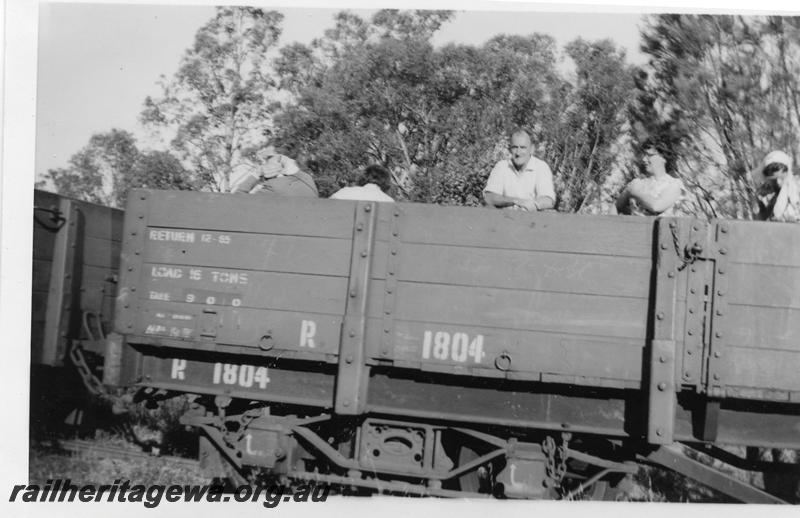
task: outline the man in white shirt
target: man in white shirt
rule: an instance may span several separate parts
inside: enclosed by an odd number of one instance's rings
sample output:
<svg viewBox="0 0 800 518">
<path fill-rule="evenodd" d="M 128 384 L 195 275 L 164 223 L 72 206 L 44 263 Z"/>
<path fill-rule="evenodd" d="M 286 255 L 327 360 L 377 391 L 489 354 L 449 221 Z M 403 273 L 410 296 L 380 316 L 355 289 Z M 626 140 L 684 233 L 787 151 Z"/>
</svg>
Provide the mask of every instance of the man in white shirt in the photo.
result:
<svg viewBox="0 0 800 518">
<path fill-rule="evenodd" d="M 518 130 L 511 135 L 509 150 L 511 154 L 510 160 L 502 160 L 496 164 L 490 174 L 483 192 L 485 202 L 489 205 L 499 208 L 517 208 L 529 211 L 539 211 L 553 208 L 555 203 L 555 194 L 551 170 L 545 162 L 533 156 L 531 137 L 526 131 Z"/>
<path fill-rule="evenodd" d="M 394 201 L 387 193 L 391 187 L 391 179 L 389 171 L 381 165 L 371 165 L 366 168 L 357 181 L 357 185 L 343 188 L 331 195 L 329 199 L 348 200 L 354 200 L 388 202 Z"/>
</svg>

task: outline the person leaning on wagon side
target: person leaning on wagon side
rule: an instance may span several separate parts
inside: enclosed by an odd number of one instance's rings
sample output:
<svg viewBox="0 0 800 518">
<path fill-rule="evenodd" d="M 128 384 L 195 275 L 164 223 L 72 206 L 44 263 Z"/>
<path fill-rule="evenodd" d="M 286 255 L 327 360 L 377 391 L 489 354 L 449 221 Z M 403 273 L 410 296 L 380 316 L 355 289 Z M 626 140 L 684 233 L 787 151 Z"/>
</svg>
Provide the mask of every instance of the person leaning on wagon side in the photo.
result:
<svg viewBox="0 0 800 518">
<path fill-rule="evenodd" d="M 757 217 L 761 220 L 784 222 L 800 222 L 800 183 L 792 171 L 792 159 L 785 153 L 781 151 L 772 151 L 765 158 L 761 166 L 752 175 L 757 189 L 759 213 Z"/>
<path fill-rule="evenodd" d="M 618 214 L 654 216 L 661 215 L 666 216 L 673 215 L 675 205 L 681 197 L 683 186 L 682 181 L 666 172 L 666 160 L 654 146 L 648 144 L 645 148 L 644 158 L 645 178 L 636 178 L 628 184 L 616 200 L 616 206 Z"/>
<path fill-rule="evenodd" d="M 393 198 L 388 193 L 391 188 L 391 176 L 389 171 L 384 166 L 374 164 L 366 167 L 357 180 L 355 186 L 344 187 L 331 195 L 329 199 L 348 200 L 374 201 L 381 202 L 394 202 Z"/>
<path fill-rule="evenodd" d="M 272 194 L 305 197 L 318 197 L 318 191 L 312 176 L 301 170 L 295 161 L 288 157 L 278 153 L 273 145 L 269 145 L 256 153 L 256 157 L 262 163 L 254 168 L 247 166 L 248 168 L 231 187 L 231 193 Z"/>
<path fill-rule="evenodd" d="M 532 155 L 533 149 L 530 133 L 523 130 L 516 130 L 511 134 L 509 143 L 510 159 L 500 161 L 495 165 L 490 174 L 483 192 L 485 202 L 489 205 L 498 208 L 512 208 L 530 211 L 539 211 L 553 208 L 556 198 L 553 183 L 552 173 L 549 166 L 543 161 Z"/>
</svg>

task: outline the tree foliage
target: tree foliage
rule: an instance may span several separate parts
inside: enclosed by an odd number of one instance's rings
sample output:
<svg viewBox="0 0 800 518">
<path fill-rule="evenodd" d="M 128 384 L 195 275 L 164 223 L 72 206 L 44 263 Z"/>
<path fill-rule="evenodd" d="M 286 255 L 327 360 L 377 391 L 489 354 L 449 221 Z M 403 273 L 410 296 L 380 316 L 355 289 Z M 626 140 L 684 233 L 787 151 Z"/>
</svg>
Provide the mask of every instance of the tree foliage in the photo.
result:
<svg viewBox="0 0 800 518">
<path fill-rule="evenodd" d="M 141 152 L 138 148 L 134 136 L 126 131 L 113 129 L 108 132 L 96 134 L 91 137 L 89 143 L 70 158 L 68 167 L 49 170 L 40 181 L 35 184 L 37 188 L 51 188 L 63 195 L 109 206 L 120 207 L 124 206 L 128 190 L 132 188 L 142 187 L 166 189 L 191 189 L 195 187 L 178 159 L 166 152 L 160 151 Z"/>
<path fill-rule="evenodd" d="M 214 18 L 197 31 L 194 43 L 183 56 L 178 71 L 171 80 L 162 79 L 162 97 L 155 99 L 147 97 L 141 117 L 143 123 L 165 134 L 172 134 L 171 149 L 179 155 L 188 169 L 192 170 L 197 186 L 220 191 L 228 190 L 232 169 L 247 159 L 246 150 L 265 143 L 271 132 L 272 118 L 269 106 L 275 83 L 268 58 L 269 52 L 276 46 L 280 33 L 281 13 L 252 7 L 218 7 Z"/>
<path fill-rule="evenodd" d="M 771 149 L 783 149 L 796 158 L 800 126 L 800 21 L 796 18 L 693 15 L 661 15 L 651 17 L 642 35 L 642 50 L 649 55 L 648 72 L 641 74 L 637 85 L 640 93 L 633 115 L 639 132 L 671 145 L 676 169 L 689 187 L 692 212 L 731 217 L 752 217 L 753 189 L 749 173 Z"/>
</svg>

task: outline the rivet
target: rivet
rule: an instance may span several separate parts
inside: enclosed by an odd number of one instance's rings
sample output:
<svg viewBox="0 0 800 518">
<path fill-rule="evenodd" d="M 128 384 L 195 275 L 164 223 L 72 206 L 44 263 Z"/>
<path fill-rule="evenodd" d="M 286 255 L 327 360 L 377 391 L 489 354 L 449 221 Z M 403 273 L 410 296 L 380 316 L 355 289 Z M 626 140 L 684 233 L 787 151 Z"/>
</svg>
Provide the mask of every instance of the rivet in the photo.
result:
<svg viewBox="0 0 800 518">
<path fill-rule="evenodd" d="M 674 278 L 675 273 L 671 271 L 667 273 L 668 278 Z"/>
<path fill-rule="evenodd" d="M 391 288 L 387 288 L 386 291 L 387 294 L 391 294 L 392 293 L 392 289 Z"/>
<path fill-rule="evenodd" d="M 658 390 L 663 391 L 666 389 L 666 383 L 662 382 L 657 385 Z"/>
<path fill-rule="evenodd" d="M 386 351 L 385 349 L 381 351 L 381 354 L 385 356 L 389 354 L 387 349 Z"/>
<path fill-rule="evenodd" d="M 146 196 L 142 196 L 139 198 L 143 201 L 146 200 Z"/>
<path fill-rule="evenodd" d="M 696 268 L 697 267 L 691 267 L 691 272 L 693 272 L 693 273 L 697 271 Z"/>
<path fill-rule="evenodd" d="M 721 352 L 717 351 L 715 351 L 714 354 L 715 358 L 720 358 L 721 356 Z"/>
<path fill-rule="evenodd" d="M 371 205 L 366 205 L 364 208 L 365 212 L 370 212 L 371 210 Z"/>
<path fill-rule="evenodd" d="M 659 312 L 656 316 L 657 319 L 659 320 L 663 320 L 664 318 L 664 314 L 663 312 Z"/>
<path fill-rule="evenodd" d="M 662 355 L 662 356 L 659 357 L 659 359 L 660 363 L 666 363 L 666 357 Z"/>
<path fill-rule="evenodd" d="M 662 243 L 660 247 L 662 250 L 666 250 L 667 249 L 667 245 L 664 243 Z"/>
<path fill-rule="evenodd" d="M 357 231 L 362 231 L 363 229 L 363 224 L 359 223 L 356 228 Z"/>
<path fill-rule="evenodd" d="M 140 250 L 139 252 L 138 250 L 133 253 L 138 256 L 139 254 L 140 256 Z"/>
<path fill-rule="evenodd" d="M 344 400 L 342 404 L 343 404 L 344 407 L 349 407 L 350 405 L 350 401 L 348 400 Z"/>
<path fill-rule="evenodd" d="M 123 307 L 127 309 L 128 307 L 129 309 L 129 304 L 125 304 Z"/>
<path fill-rule="evenodd" d="M 727 253 L 727 249 L 723 247 L 719 251 L 721 255 L 726 255 Z"/>
<path fill-rule="evenodd" d="M 356 336 L 356 332 L 354 330 L 350 330 L 349 332 L 349 336 L 351 337 L 355 337 Z"/>
<path fill-rule="evenodd" d="M 350 297 L 355 297 L 356 295 L 356 291 L 355 289 L 351 289 L 349 293 Z"/>
<path fill-rule="evenodd" d="M 396 249 L 392 249 L 391 252 L 392 255 L 396 255 L 397 254 L 397 250 Z"/>
<path fill-rule="evenodd" d="M 353 357 L 349 355 L 345 358 L 346 363 L 351 364 L 353 361 Z"/>
<path fill-rule="evenodd" d="M 696 225 L 695 224 L 692 228 L 693 231 L 698 231 L 699 229 L 700 228 Z"/>
<path fill-rule="evenodd" d="M 676 224 L 674 221 L 672 221 L 669 223 L 669 227 L 673 229 L 676 228 L 677 225 Z"/>
<path fill-rule="evenodd" d="M 691 379 L 691 375 L 692 376 L 690 372 L 686 371 L 685 373 L 684 371 L 684 378 L 689 379 Z"/>
<path fill-rule="evenodd" d="M 689 336 L 693 336 L 693 332 L 692 330 L 688 330 L 687 333 Z"/>
<path fill-rule="evenodd" d="M 714 374 L 713 377 L 714 380 L 719 380 L 720 378 L 719 374 Z"/>
<path fill-rule="evenodd" d="M 390 274 L 388 275 L 394 275 L 394 271 L 392 270 L 391 269 L 388 273 Z"/>
<path fill-rule="evenodd" d="M 386 328 L 385 330 L 384 328 L 384 333 L 388 334 L 389 332 L 390 334 L 390 329 Z"/>
<path fill-rule="evenodd" d="M 386 310 L 385 313 L 386 315 L 390 315 L 391 313 L 391 311 L 390 310 Z"/>
<path fill-rule="evenodd" d="M 129 271 L 133 271 L 133 267 L 130 266 L 126 269 Z"/>
<path fill-rule="evenodd" d="M 726 293 L 722 290 L 718 290 L 717 294 L 720 296 L 724 296 L 724 293 Z"/>
<path fill-rule="evenodd" d="M 399 211 L 395 211 L 394 214 L 395 217 L 399 217 L 400 216 L 400 212 Z"/>
<path fill-rule="evenodd" d="M 393 234 L 393 236 L 397 237 L 399 234 L 399 232 L 398 231 L 394 231 Z"/>
<path fill-rule="evenodd" d="M 131 234 L 132 236 L 136 236 L 137 234 L 137 232 L 136 231 L 132 231 Z"/>
<path fill-rule="evenodd" d="M 716 315 L 718 316 L 722 316 L 723 314 L 721 310 L 717 309 L 716 311 Z"/>
<path fill-rule="evenodd" d="M 716 332 L 715 334 L 716 338 L 720 338 L 722 337 L 722 333 L 720 332 Z"/>
<path fill-rule="evenodd" d="M 138 217 L 140 219 L 144 219 L 144 215 L 143 214 L 139 214 Z"/>
<path fill-rule="evenodd" d="M 696 289 L 694 288 L 690 288 L 690 293 L 694 294 L 695 292 L 696 294 Z"/>
<path fill-rule="evenodd" d="M 728 232 L 728 228 L 727 225 L 721 225 L 720 227 L 720 231 L 723 233 L 727 233 Z"/>
<path fill-rule="evenodd" d="M 367 257 L 367 251 L 362 251 L 361 253 L 361 257 Z"/>
<path fill-rule="evenodd" d="M 656 430 L 656 434 L 659 436 L 663 436 L 664 432 L 663 428 L 659 428 Z"/>
<path fill-rule="evenodd" d="M 719 274 L 724 274 L 725 272 L 726 271 L 722 268 L 719 268 L 718 271 Z"/>
<path fill-rule="evenodd" d="M 693 355 L 693 350 L 691 349 L 687 349 L 687 355 Z"/>
<path fill-rule="evenodd" d="M 689 308 L 688 312 L 691 314 L 695 313 L 694 312 L 694 309 L 693 308 Z"/>
<path fill-rule="evenodd" d="M 136 288 L 135 287 L 131 287 L 131 292 L 135 292 L 136 290 Z"/>
</svg>

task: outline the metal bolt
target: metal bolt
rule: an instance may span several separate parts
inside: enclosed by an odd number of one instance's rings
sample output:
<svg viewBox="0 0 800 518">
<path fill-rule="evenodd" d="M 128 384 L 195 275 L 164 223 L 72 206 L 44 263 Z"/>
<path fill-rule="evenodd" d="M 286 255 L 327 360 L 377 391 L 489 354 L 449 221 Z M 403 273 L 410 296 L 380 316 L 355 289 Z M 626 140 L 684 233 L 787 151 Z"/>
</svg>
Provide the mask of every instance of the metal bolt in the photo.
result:
<svg viewBox="0 0 800 518">
<path fill-rule="evenodd" d="M 688 330 L 687 333 L 689 336 L 693 336 L 693 332 L 692 330 Z"/>
<path fill-rule="evenodd" d="M 716 315 L 718 316 L 722 316 L 723 314 L 721 310 L 717 309 L 716 311 Z"/>
<path fill-rule="evenodd" d="M 349 332 L 349 336 L 351 337 L 355 337 L 356 335 L 356 334 L 355 330 L 350 330 Z"/>
<path fill-rule="evenodd" d="M 349 293 L 350 297 L 356 297 L 356 291 L 355 289 L 351 289 Z"/>
<path fill-rule="evenodd" d="M 142 196 L 139 198 L 143 201 L 146 200 L 146 196 Z"/>
<path fill-rule="evenodd" d="M 714 357 L 716 358 L 720 358 L 721 356 L 721 352 L 717 351 L 714 352 Z"/>
<path fill-rule="evenodd" d="M 656 434 L 659 436 L 663 436 L 664 432 L 663 428 L 659 428 L 656 430 Z"/>
<path fill-rule="evenodd" d="M 676 228 L 677 225 L 676 224 L 674 221 L 672 221 L 669 223 L 669 227 L 672 229 Z"/>
<path fill-rule="evenodd" d="M 125 304 L 124 307 L 124 308 L 128 309 L 126 308 L 129 308 L 129 304 Z"/>
<path fill-rule="evenodd" d="M 658 384 L 657 387 L 659 391 L 664 391 L 666 388 L 666 383 L 662 382 Z"/>
<path fill-rule="evenodd" d="M 683 376 L 687 379 L 691 379 L 691 373 L 689 371 L 685 371 Z"/>
<path fill-rule="evenodd" d="M 687 355 L 693 355 L 693 350 L 691 349 L 687 349 Z"/>
<path fill-rule="evenodd" d="M 695 292 L 696 294 L 696 289 L 694 288 L 690 288 L 690 293 L 694 294 Z"/>
<path fill-rule="evenodd" d="M 714 380 L 719 380 L 720 378 L 719 374 L 714 374 L 713 377 Z"/>
<path fill-rule="evenodd" d="M 396 249 L 392 249 L 391 252 L 392 255 L 396 255 L 397 254 L 397 250 Z"/>
<path fill-rule="evenodd" d="M 346 363 L 351 364 L 353 361 L 353 357 L 349 355 L 345 358 Z"/>
<path fill-rule="evenodd" d="M 664 318 L 664 314 L 663 312 L 659 312 L 656 316 L 657 319 L 659 320 L 663 320 Z"/>
<path fill-rule="evenodd" d="M 694 309 L 693 308 L 689 308 L 688 312 L 691 314 L 695 313 L 694 312 Z"/>
<path fill-rule="evenodd" d="M 693 272 L 693 273 L 697 271 L 696 268 L 697 267 L 691 267 L 691 272 Z"/>
<path fill-rule="evenodd" d="M 139 214 L 138 217 L 140 219 L 144 219 L 144 214 Z"/>
<path fill-rule="evenodd" d="M 390 276 L 393 275 L 394 275 L 394 271 L 392 270 L 391 270 L 388 272 Z"/>
<path fill-rule="evenodd" d="M 126 269 L 129 271 L 133 271 L 133 267 L 130 266 Z"/>
<path fill-rule="evenodd" d="M 349 407 L 350 405 L 350 401 L 348 400 L 344 400 L 342 403 L 344 407 Z"/>
<path fill-rule="evenodd" d="M 363 224 L 359 223 L 356 228 L 357 231 L 362 231 L 363 229 Z"/>
<path fill-rule="evenodd" d="M 694 231 L 698 231 L 699 229 L 700 228 L 696 225 L 693 225 L 692 230 Z"/>
<path fill-rule="evenodd" d="M 723 247 L 719 251 L 721 255 L 726 255 L 727 253 L 727 249 Z"/>
<path fill-rule="evenodd" d="M 392 293 L 392 289 L 391 288 L 387 288 L 386 291 L 387 294 L 391 294 Z"/>
<path fill-rule="evenodd" d="M 398 231 L 394 231 L 393 234 L 393 236 L 397 237 L 399 234 L 399 232 Z"/>
<path fill-rule="evenodd" d="M 723 233 L 727 233 L 728 231 L 728 226 L 726 225 L 720 225 L 720 231 Z"/>
<path fill-rule="evenodd" d="M 662 250 L 666 250 L 667 249 L 667 245 L 666 243 L 662 243 L 660 246 L 660 247 Z"/>
<path fill-rule="evenodd" d="M 137 234 L 137 232 L 136 231 L 132 231 L 131 234 L 132 236 L 136 236 Z"/>
<path fill-rule="evenodd" d="M 659 357 L 660 364 L 661 363 L 666 363 L 666 359 L 663 355 Z"/>
<path fill-rule="evenodd" d="M 371 205 L 366 205 L 364 208 L 365 212 L 370 212 L 371 210 Z"/>
<path fill-rule="evenodd" d="M 674 272 L 671 271 L 667 273 L 668 278 L 674 278 L 675 275 Z"/>
<path fill-rule="evenodd" d="M 390 315 L 391 313 L 391 311 L 390 310 L 386 310 L 385 313 L 386 315 Z"/>
<path fill-rule="evenodd" d="M 722 268 L 719 268 L 718 271 L 719 274 L 724 274 L 725 272 L 726 271 Z"/>
<path fill-rule="evenodd" d="M 717 294 L 720 296 L 724 296 L 725 292 L 722 290 L 718 290 Z"/>
<path fill-rule="evenodd" d="M 367 251 L 362 251 L 361 253 L 361 257 L 367 257 Z"/>
<path fill-rule="evenodd" d="M 135 287 L 131 287 L 131 292 L 135 292 L 136 290 L 136 288 Z"/>
<path fill-rule="evenodd" d="M 394 214 L 395 217 L 399 217 L 400 216 L 400 212 L 399 211 L 395 211 Z"/>
<path fill-rule="evenodd" d="M 722 337 L 722 333 L 720 332 L 716 332 L 715 334 L 716 338 L 720 338 Z"/>
</svg>

